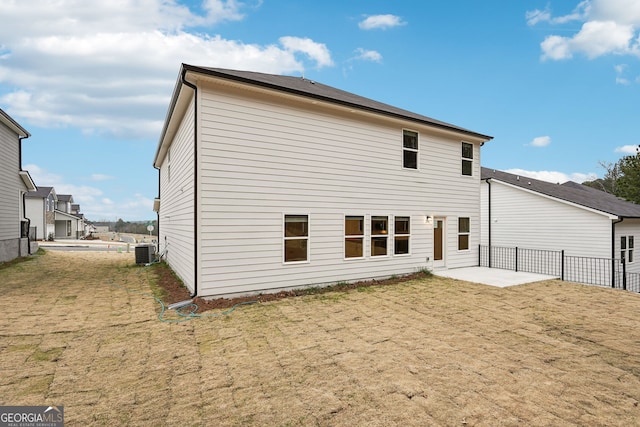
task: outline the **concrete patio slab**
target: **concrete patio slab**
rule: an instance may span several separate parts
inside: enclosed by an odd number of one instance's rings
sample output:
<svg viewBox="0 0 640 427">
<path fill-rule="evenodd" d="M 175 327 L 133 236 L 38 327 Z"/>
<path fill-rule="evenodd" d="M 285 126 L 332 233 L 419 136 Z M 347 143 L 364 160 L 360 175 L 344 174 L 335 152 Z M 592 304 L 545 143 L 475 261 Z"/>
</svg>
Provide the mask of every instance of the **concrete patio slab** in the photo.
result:
<svg viewBox="0 0 640 427">
<path fill-rule="evenodd" d="M 439 270 L 432 272 L 438 276 L 445 277 L 477 283 L 500 287 L 506 287 L 541 281 L 545 280 L 558 279 L 558 277 L 546 275 L 493 268 L 483 267 L 468 267 L 445 270 Z"/>
</svg>

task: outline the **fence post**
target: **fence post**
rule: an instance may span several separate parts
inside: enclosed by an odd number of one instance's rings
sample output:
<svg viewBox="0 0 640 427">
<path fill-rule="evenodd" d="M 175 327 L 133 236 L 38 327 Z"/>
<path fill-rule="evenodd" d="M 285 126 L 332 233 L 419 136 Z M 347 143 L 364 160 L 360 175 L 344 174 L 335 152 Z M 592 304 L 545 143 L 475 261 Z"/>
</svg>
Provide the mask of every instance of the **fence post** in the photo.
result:
<svg viewBox="0 0 640 427">
<path fill-rule="evenodd" d="M 626 276 L 626 261 L 624 258 L 622 261 L 622 267 L 623 275 L 622 280 L 623 290 L 625 290 L 627 289 Z"/>
<path fill-rule="evenodd" d="M 518 272 L 518 248 L 516 245 L 515 250 L 515 271 Z"/>
<path fill-rule="evenodd" d="M 481 261 L 481 255 L 482 245 L 479 244 L 478 247 L 478 267 L 480 267 L 482 266 Z"/>
<path fill-rule="evenodd" d="M 612 258 L 611 261 L 611 287 L 614 288 L 615 288 L 616 278 L 616 272 L 615 265 L 616 261 L 615 258 Z"/>
<path fill-rule="evenodd" d="M 565 279 L 565 251 L 563 250 L 561 250 L 561 280 L 564 281 Z"/>
</svg>

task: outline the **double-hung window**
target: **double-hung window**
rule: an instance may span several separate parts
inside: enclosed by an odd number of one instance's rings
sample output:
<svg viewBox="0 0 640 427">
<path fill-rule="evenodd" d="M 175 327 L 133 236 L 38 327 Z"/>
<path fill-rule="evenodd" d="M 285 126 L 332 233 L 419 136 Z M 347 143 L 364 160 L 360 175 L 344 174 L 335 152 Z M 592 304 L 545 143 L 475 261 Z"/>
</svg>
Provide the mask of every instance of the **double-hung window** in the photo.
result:
<svg viewBox="0 0 640 427">
<path fill-rule="evenodd" d="M 388 251 L 388 216 L 371 216 L 371 256 L 386 256 Z"/>
<path fill-rule="evenodd" d="M 462 151 L 461 155 L 462 159 L 462 163 L 461 167 L 462 175 L 468 176 L 472 176 L 473 172 L 473 144 L 462 142 Z"/>
<path fill-rule="evenodd" d="M 459 217 L 458 220 L 458 250 L 469 250 L 470 223 L 470 218 L 466 217 Z"/>
<path fill-rule="evenodd" d="M 308 215 L 285 215 L 284 220 L 284 262 L 301 262 L 308 261 L 309 243 L 309 220 Z"/>
<path fill-rule="evenodd" d="M 409 169 L 418 169 L 418 133 L 413 131 L 403 130 L 403 167 Z"/>
<path fill-rule="evenodd" d="M 621 259 L 628 263 L 632 263 L 634 259 L 634 236 L 621 236 Z"/>
<path fill-rule="evenodd" d="M 398 216 L 394 218 L 395 227 L 394 225 L 394 254 L 397 255 L 409 254 L 410 228 L 410 217 Z"/>
<path fill-rule="evenodd" d="M 364 225 L 365 221 L 364 216 L 345 216 L 345 258 L 360 258 L 364 256 L 363 246 L 364 248 Z"/>
</svg>

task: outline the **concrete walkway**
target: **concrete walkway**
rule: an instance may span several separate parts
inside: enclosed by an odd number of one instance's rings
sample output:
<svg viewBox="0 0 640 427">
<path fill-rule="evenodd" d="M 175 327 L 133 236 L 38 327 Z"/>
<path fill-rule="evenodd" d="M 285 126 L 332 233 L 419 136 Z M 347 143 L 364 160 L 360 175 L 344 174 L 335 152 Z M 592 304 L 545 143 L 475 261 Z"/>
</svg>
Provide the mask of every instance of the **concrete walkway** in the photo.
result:
<svg viewBox="0 0 640 427">
<path fill-rule="evenodd" d="M 454 269 L 434 271 L 434 275 L 445 277 L 471 282 L 489 285 L 499 287 L 506 287 L 547 280 L 558 279 L 558 277 L 546 275 L 493 268 L 483 267 L 468 267 Z"/>
</svg>

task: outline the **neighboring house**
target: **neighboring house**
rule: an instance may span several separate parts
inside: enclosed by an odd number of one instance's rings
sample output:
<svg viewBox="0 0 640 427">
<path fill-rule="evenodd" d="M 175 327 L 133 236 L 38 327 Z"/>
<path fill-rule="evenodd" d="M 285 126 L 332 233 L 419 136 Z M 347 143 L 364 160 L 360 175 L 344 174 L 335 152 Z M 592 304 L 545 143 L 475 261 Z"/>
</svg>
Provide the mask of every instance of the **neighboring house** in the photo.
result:
<svg viewBox="0 0 640 427">
<path fill-rule="evenodd" d="M 0 262 L 5 262 L 20 256 L 29 255 L 32 250 L 29 240 L 29 220 L 25 214 L 25 194 L 37 189 L 28 172 L 22 170 L 22 140 L 31 136 L 28 132 L 0 108 Z"/>
<path fill-rule="evenodd" d="M 55 212 L 58 201 L 54 187 L 46 187 L 40 186 L 37 191 L 26 194 L 26 208 L 27 216 L 31 221 L 31 230 L 32 238 L 39 240 L 46 240 L 50 238 L 55 238 Z"/>
<path fill-rule="evenodd" d="M 491 137 L 336 89 L 304 78 L 182 65 L 153 163 L 159 171 L 159 196 L 153 207 L 158 213 L 159 251 L 195 296 L 214 296 L 268 292 L 284 289 L 386 277 L 427 268 L 451 268 L 477 265 L 480 236 L 480 146 Z"/>
<path fill-rule="evenodd" d="M 628 272 L 640 272 L 640 260 L 635 252 L 635 246 L 640 244 L 640 206 L 599 190 L 570 181 L 563 184 L 555 184 L 482 167 L 482 245 L 550 250 L 564 250 L 568 256 L 626 259 Z"/>
<path fill-rule="evenodd" d="M 72 208 L 74 201 L 72 195 L 68 195 L 58 194 L 57 198 L 58 200 L 55 215 L 55 238 L 69 239 L 70 238 L 75 239 L 84 236 L 85 232 L 84 218 L 80 217 L 73 213 Z"/>
</svg>

